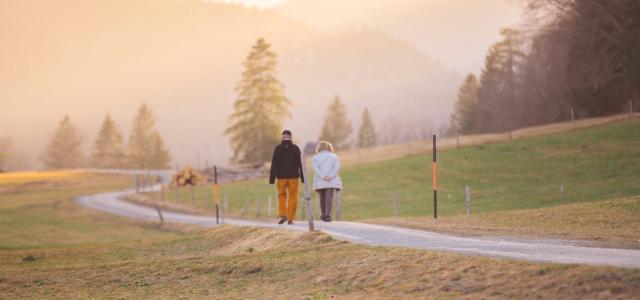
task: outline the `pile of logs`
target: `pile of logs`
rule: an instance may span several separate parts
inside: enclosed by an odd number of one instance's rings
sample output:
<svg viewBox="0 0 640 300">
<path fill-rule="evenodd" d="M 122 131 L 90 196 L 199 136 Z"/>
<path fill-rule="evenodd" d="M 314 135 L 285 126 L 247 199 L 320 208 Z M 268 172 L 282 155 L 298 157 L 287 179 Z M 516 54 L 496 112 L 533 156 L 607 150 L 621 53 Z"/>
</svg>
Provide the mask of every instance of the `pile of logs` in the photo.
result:
<svg viewBox="0 0 640 300">
<path fill-rule="evenodd" d="M 188 186 L 194 186 L 199 183 L 203 183 L 208 180 L 194 169 L 188 166 L 182 170 L 172 176 L 171 186 L 172 188 Z"/>
</svg>

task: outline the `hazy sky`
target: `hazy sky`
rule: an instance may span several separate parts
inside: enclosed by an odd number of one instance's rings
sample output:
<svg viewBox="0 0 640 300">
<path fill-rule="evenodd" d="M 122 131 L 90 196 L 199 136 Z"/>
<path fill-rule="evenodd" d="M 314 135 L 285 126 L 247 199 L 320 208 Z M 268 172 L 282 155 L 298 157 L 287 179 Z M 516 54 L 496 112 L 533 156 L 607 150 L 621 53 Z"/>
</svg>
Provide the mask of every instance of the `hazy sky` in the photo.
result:
<svg viewBox="0 0 640 300">
<path fill-rule="evenodd" d="M 247 9 L 239 5 L 206 4 L 224 0 L 0 0 L 0 105 L 0 137 L 12 137 L 18 150 L 24 153 L 36 166 L 55 127 L 65 115 L 69 115 L 85 139 L 85 148 L 89 151 L 105 114 L 110 113 L 127 139 L 135 110 L 146 101 L 155 112 L 158 127 L 177 164 L 193 162 L 196 156 L 226 163 L 231 152 L 224 131 L 236 97 L 234 88 L 240 78 L 242 63 L 255 40 L 265 36 L 279 57 L 278 77 L 286 86 L 286 94 L 293 101 L 292 119 L 286 121 L 285 126 L 295 131 L 295 138 L 302 142 L 317 139 L 327 106 L 337 94 L 343 98 L 354 129 L 358 128 L 363 109 L 368 106 L 378 127 L 383 128 L 390 119 L 401 120 L 412 133 L 447 122 L 464 72 L 480 72 L 487 49 L 499 38 L 498 29 L 516 23 L 520 15 L 519 0 L 231 0 L 259 7 L 265 10 Z"/>
<path fill-rule="evenodd" d="M 357 28 L 366 28 L 380 30 L 406 41 L 415 46 L 425 54 L 440 60 L 462 73 L 479 73 L 484 63 L 484 56 L 476 54 L 484 52 L 499 39 L 499 30 L 504 27 L 516 25 L 520 21 L 524 4 L 524 0 L 216 0 L 226 2 L 239 3 L 260 8 L 273 8 L 277 10 L 327 31 L 336 31 Z"/>
<path fill-rule="evenodd" d="M 262 8 L 271 7 L 275 6 L 284 2 L 284 0 L 217 0 L 218 2 L 237 3 L 243 4 L 249 6 L 254 6 Z"/>
</svg>

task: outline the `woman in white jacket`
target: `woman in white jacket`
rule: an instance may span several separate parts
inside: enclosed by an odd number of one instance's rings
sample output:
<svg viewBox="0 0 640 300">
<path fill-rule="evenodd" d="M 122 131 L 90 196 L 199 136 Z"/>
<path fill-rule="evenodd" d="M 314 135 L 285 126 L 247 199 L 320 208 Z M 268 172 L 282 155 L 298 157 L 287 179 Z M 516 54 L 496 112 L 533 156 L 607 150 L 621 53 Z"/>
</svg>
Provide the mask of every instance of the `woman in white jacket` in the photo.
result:
<svg viewBox="0 0 640 300">
<path fill-rule="evenodd" d="M 342 183 L 339 175 L 340 167 L 340 162 L 338 156 L 333 153 L 334 151 L 333 146 L 328 142 L 322 141 L 318 143 L 316 150 L 316 154 L 313 158 L 312 162 L 314 171 L 314 181 L 313 179 L 314 189 L 319 193 L 321 212 L 321 219 L 326 222 L 331 222 L 331 212 L 333 196 L 335 191 L 342 189 Z"/>
</svg>

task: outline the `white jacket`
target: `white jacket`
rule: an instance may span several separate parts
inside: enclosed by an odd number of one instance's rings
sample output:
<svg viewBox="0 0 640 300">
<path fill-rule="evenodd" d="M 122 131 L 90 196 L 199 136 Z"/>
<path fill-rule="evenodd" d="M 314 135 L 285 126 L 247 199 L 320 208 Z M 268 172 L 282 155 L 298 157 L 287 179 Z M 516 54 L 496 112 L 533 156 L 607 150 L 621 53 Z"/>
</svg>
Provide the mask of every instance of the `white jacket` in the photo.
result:
<svg viewBox="0 0 640 300">
<path fill-rule="evenodd" d="M 322 151 L 314 156 L 312 161 L 314 172 L 313 186 L 314 185 L 314 190 L 330 188 L 342 189 L 342 182 L 339 173 L 341 166 L 338 156 L 331 152 L 327 151 Z M 326 176 L 330 176 L 331 180 L 327 181 L 323 179 Z"/>
</svg>

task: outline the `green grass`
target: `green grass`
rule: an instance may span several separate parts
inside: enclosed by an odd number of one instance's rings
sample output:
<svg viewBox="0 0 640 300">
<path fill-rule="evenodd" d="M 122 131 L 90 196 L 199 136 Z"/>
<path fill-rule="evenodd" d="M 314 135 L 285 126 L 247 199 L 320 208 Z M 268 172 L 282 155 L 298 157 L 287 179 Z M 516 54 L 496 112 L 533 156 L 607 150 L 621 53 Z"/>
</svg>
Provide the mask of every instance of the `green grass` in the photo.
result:
<svg viewBox="0 0 640 300">
<path fill-rule="evenodd" d="M 634 119 L 564 133 L 520 139 L 507 142 L 474 146 L 438 152 L 438 176 L 439 214 L 446 216 L 465 214 L 465 186 L 470 186 L 472 197 L 472 211 L 476 213 L 537 208 L 560 204 L 560 184 L 565 186 L 565 203 L 593 201 L 618 198 L 640 194 L 640 120 Z M 393 216 L 392 193 L 397 192 L 399 196 L 399 216 L 433 216 L 433 200 L 431 168 L 431 154 L 408 157 L 344 168 L 341 173 L 345 188 L 343 195 L 343 218 L 349 220 L 367 219 Z M 262 214 L 266 211 L 266 199 L 270 194 L 275 200 L 275 187 L 267 184 L 265 179 L 222 185 L 221 195 L 228 194 L 230 214 L 237 215 L 250 199 L 262 199 Z M 197 205 L 201 207 L 211 207 L 208 188 L 196 188 Z M 255 215 L 255 200 L 246 216 Z M 182 203 L 190 203 L 190 198 L 183 191 Z M 168 201 L 176 201 L 172 193 L 168 193 Z"/>
</svg>

